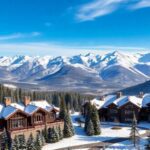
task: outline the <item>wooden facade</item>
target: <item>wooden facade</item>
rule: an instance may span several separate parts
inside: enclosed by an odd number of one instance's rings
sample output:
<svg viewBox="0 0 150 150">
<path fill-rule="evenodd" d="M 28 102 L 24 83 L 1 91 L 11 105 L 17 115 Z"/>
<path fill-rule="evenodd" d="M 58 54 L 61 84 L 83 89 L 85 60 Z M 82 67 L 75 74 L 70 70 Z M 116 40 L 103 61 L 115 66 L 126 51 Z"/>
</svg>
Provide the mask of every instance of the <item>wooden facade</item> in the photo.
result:
<svg viewBox="0 0 150 150">
<path fill-rule="evenodd" d="M 5 128 L 9 133 L 12 139 L 16 136 L 14 135 L 20 135 L 24 134 L 26 138 L 28 138 L 31 132 L 32 133 L 34 137 L 37 133 L 38 132 L 42 132 L 43 128 L 44 130 L 46 126 L 48 128 L 54 127 L 58 127 L 59 125 L 62 129 L 63 127 L 63 121 L 56 117 L 56 110 L 54 109 L 49 112 L 43 109 L 39 108 L 39 109 L 30 115 L 23 112 L 24 111 L 19 110 L 12 114 L 7 118 L 5 119 L 1 119 L 0 122 L 0 131 L 1 133 L 4 129 Z"/>
</svg>

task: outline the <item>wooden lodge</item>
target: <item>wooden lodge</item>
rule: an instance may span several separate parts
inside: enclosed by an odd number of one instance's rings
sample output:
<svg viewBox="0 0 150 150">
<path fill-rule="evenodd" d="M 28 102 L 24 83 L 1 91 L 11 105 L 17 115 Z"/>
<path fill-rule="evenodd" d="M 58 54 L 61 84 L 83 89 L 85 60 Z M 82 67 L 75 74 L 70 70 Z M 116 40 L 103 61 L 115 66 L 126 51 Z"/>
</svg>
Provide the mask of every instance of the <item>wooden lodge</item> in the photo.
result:
<svg viewBox="0 0 150 150">
<path fill-rule="evenodd" d="M 82 112 L 84 116 L 85 116 L 87 112 L 86 107 L 87 103 L 89 103 L 89 102 L 93 105 L 95 105 L 98 110 L 100 119 L 101 121 L 118 122 L 126 123 L 127 122 L 132 122 L 133 118 L 133 114 L 135 114 L 137 121 L 145 121 L 150 122 L 150 94 L 145 94 L 140 93 L 140 95 L 136 96 L 123 96 L 121 92 L 118 93 L 114 95 L 108 95 L 99 99 L 94 99 L 90 101 L 85 101 L 84 105 L 83 103 L 83 108 Z"/>
<path fill-rule="evenodd" d="M 9 133 L 11 138 L 13 139 L 15 135 L 20 136 L 24 134 L 26 139 L 27 139 L 32 132 L 33 136 L 36 136 L 37 132 L 42 132 L 42 131 L 46 126 L 48 130 L 48 128 L 60 126 L 62 129 L 63 127 L 63 121 L 58 118 L 56 114 L 60 111 L 57 108 L 52 105 L 51 105 L 45 100 L 34 101 L 30 101 L 30 97 L 25 97 L 24 100 L 24 102 L 19 104 L 17 103 L 13 103 L 11 102 L 11 98 L 5 98 L 5 104 L 0 104 L 0 132 L 1 132 L 5 129 Z"/>
</svg>

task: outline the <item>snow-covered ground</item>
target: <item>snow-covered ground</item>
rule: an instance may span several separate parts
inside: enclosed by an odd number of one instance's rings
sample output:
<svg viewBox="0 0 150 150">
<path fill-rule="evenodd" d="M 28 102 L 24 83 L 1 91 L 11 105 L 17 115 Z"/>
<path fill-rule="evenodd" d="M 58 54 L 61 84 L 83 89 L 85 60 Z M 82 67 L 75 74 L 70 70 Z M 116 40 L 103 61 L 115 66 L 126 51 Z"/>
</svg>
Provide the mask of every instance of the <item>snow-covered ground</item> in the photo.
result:
<svg viewBox="0 0 150 150">
<path fill-rule="evenodd" d="M 130 127 L 123 127 L 119 130 L 115 130 L 111 129 L 112 127 L 112 125 L 110 124 L 101 125 L 101 135 L 97 136 L 86 136 L 86 135 L 83 128 L 78 126 L 79 125 L 75 122 L 75 118 L 80 116 L 78 115 L 80 114 L 76 113 L 72 115 L 72 118 L 75 129 L 76 135 L 70 138 L 64 139 L 63 140 L 56 143 L 50 144 L 45 145 L 42 150 L 52 150 L 60 148 L 73 146 L 82 145 L 86 144 L 99 142 L 115 138 L 124 137 L 128 137 L 130 133 Z M 124 147 L 131 144 L 128 144 L 131 142 L 127 141 L 124 141 L 126 142 L 119 143 L 112 145 L 115 147 L 120 146 Z M 143 129 L 139 129 L 139 133 L 141 134 L 147 132 Z M 111 146 L 110 149 L 112 149 Z M 131 150 L 131 148 L 129 149 Z M 147 125 L 148 127 L 148 124 Z"/>
</svg>

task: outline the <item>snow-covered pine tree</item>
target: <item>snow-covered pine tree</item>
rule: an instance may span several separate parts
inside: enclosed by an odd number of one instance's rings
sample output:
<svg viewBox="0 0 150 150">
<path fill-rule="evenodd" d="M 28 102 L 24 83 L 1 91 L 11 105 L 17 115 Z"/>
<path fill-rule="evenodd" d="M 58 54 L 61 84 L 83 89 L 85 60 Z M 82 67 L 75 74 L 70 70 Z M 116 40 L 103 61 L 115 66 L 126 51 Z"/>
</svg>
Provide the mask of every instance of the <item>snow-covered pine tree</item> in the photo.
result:
<svg viewBox="0 0 150 150">
<path fill-rule="evenodd" d="M 35 145 L 35 143 L 32 133 L 31 133 L 27 141 L 27 150 L 36 150 Z"/>
<path fill-rule="evenodd" d="M 19 138 L 19 149 L 22 150 L 26 150 L 26 142 L 24 134 L 20 137 Z"/>
<path fill-rule="evenodd" d="M 48 132 L 47 127 L 46 125 L 43 131 L 42 129 L 42 134 L 44 138 L 46 144 L 47 142 L 48 144 Z"/>
<path fill-rule="evenodd" d="M 69 113 L 65 112 L 64 123 L 64 131 L 63 132 L 64 138 L 72 137 L 74 134 L 74 128 L 70 117 Z"/>
<path fill-rule="evenodd" d="M 40 133 L 41 141 L 42 146 L 44 146 L 46 142 L 44 137 L 42 133 L 41 135 Z"/>
<path fill-rule="evenodd" d="M 92 107 L 90 102 L 86 104 L 86 108 L 85 108 L 87 112 L 85 116 L 85 123 L 84 130 L 86 133 L 87 129 L 87 125 L 91 117 L 91 109 Z"/>
<path fill-rule="evenodd" d="M 36 150 L 41 150 L 42 148 L 42 142 L 40 136 L 40 135 L 41 134 L 37 133 L 35 142 L 35 146 Z"/>
<path fill-rule="evenodd" d="M 19 150 L 19 140 L 17 136 L 15 136 L 15 137 L 12 141 L 12 150 Z"/>
<path fill-rule="evenodd" d="M 139 134 L 137 128 L 137 122 L 136 118 L 135 113 L 133 115 L 133 119 L 131 129 L 130 138 L 134 145 L 135 148 L 139 143 Z"/>
<path fill-rule="evenodd" d="M 90 118 L 89 121 L 87 123 L 87 128 L 86 133 L 89 137 L 90 136 L 94 135 L 94 129 L 93 124 Z"/>
<path fill-rule="evenodd" d="M 59 140 L 62 140 L 63 138 L 63 132 L 60 126 L 58 127 L 59 135 Z"/>
<path fill-rule="evenodd" d="M 7 150 L 8 149 L 10 149 L 11 145 L 11 140 L 9 135 L 5 128 L 4 129 L 1 135 L 1 137 L 3 142 L 1 143 L 3 143 L 2 146 L 3 148 Z"/>
<path fill-rule="evenodd" d="M 93 124 L 94 130 L 94 135 L 99 135 L 101 132 L 100 126 L 100 122 L 98 112 L 95 106 L 95 105 L 90 106 L 92 107 L 91 116 L 91 120 Z"/>
<path fill-rule="evenodd" d="M 54 143 L 59 141 L 59 137 L 58 133 L 54 127 L 52 128 L 51 129 L 50 142 L 50 143 Z"/>
</svg>

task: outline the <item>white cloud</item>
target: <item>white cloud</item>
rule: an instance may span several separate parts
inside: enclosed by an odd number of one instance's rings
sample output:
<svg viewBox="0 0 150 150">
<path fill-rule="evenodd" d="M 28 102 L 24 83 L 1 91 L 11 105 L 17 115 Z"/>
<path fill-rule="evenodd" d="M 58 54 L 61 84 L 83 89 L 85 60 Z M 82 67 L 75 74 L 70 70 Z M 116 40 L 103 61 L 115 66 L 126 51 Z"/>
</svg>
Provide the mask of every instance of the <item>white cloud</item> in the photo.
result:
<svg viewBox="0 0 150 150">
<path fill-rule="evenodd" d="M 39 36 L 41 33 L 39 32 L 33 32 L 29 33 L 15 33 L 7 35 L 0 35 L 0 41 L 9 40 L 17 39 L 22 38 L 27 38 Z"/>
<path fill-rule="evenodd" d="M 138 0 L 140 1 L 136 3 L 129 8 L 133 9 L 140 9 L 148 7 L 150 7 L 150 0 Z"/>
<path fill-rule="evenodd" d="M 113 13 L 114 12 L 121 8 L 124 9 L 128 10 L 129 9 L 134 9 L 132 10 L 139 9 L 149 7 L 150 7 L 150 0 L 93 0 L 92 2 L 88 3 L 85 4 L 80 7 L 79 8 L 76 14 L 76 16 L 77 20 L 83 22 L 83 21 L 87 21 L 94 20 L 96 18 Z"/>
<path fill-rule="evenodd" d="M 81 54 L 86 54 L 90 52 L 97 54 L 105 53 L 111 51 L 117 50 L 125 52 L 135 52 L 139 51 L 139 52 L 148 50 L 146 48 L 138 47 L 127 47 L 109 46 L 105 45 L 93 46 L 70 46 L 62 45 L 59 43 L 46 43 L 42 42 L 40 43 L 6 43 L 0 44 L 0 55 L 30 55 L 34 56 L 38 55 L 42 56 L 46 55 L 59 56 L 69 56 Z"/>
<path fill-rule="evenodd" d="M 86 4 L 80 7 L 76 16 L 79 21 L 83 21 L 94 20 L 95 18 L 109 14 L 115 11 L 119 8 L 120 4 L 125 2 L 129 0 L 94 0 L 93 2 Z"/>
</svg>

